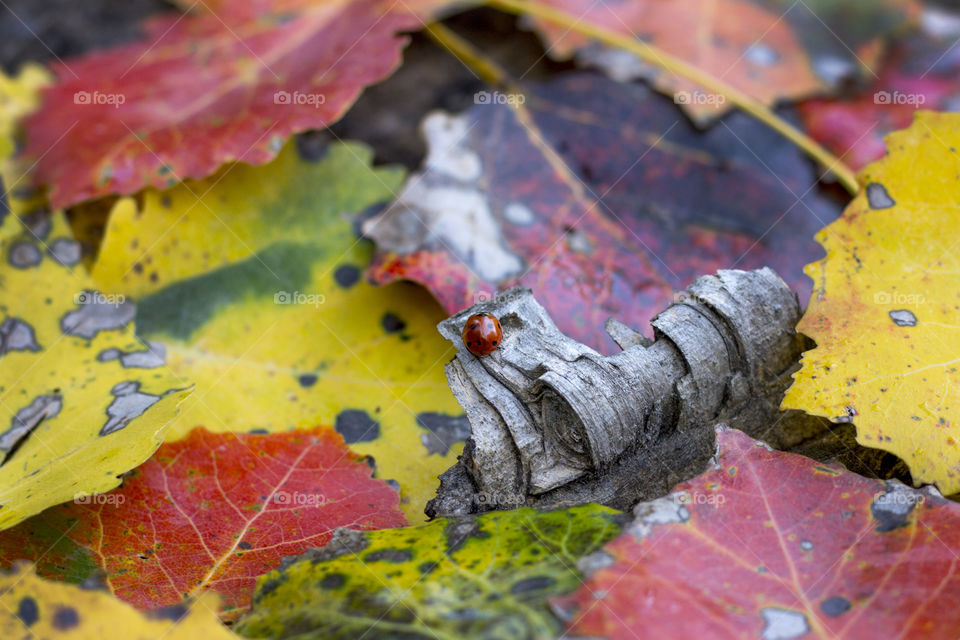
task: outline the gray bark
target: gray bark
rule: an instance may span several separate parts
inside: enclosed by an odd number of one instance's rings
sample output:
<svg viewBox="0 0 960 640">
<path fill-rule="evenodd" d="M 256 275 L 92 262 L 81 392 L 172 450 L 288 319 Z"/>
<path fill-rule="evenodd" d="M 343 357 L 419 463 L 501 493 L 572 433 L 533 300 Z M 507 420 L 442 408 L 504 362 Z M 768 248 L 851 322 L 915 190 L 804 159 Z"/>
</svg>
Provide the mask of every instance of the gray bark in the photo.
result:
<svg viewBox="0 0 960 640">
<path fill-rule="evenodd" d="M 428 516 L 455 515 L 524 505 L 550 509 L 593 501 L 622 509 L 667 493 L 672 486 L 701 472 L 714 451 L 714 425 L 721 421 L 783 450 L 803 445 L 823 459 L 861 460 L 864 449 L 848 438 L 834 437 L 828 422 L 796 412 L 780 412 L 779 404 L 808 341 L 794 329 L 802 313 L 796 296 L 770 268 L 749 272 L 729 270 L 697 279 L 677 301 L 653 320 L 654 342 L 612 318 L 606 330 L 624 351 L 606 357 L 561 333 L 528 289 L 518 288 L 452 316 L 438 325 L 439 332 L 459 349 L 457 355 L 446 367 L 448 382 L 470 421 L 472 433 L 457 464 L 441 476 L 441 488 L 427 507 Z M 467 316 L 482 311 L 498 316 L 504 331 L 500 348 L 488 356 L 476 357 L 465 348 L 460 335 Z M 877 459 L 862 465 L 866 470 L 888 464 L 882 453 Z"/>
</svg>

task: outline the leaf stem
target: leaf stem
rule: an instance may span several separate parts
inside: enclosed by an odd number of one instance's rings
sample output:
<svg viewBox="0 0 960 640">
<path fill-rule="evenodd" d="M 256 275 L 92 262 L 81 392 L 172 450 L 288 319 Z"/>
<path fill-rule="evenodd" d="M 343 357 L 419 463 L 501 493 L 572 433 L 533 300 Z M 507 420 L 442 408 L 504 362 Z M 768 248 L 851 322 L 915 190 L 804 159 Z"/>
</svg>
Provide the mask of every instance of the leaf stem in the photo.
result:
<svg viewBox="0 0 960 640">
<path fill-rule="evenodd" d="M 440 23 L 434 22 L 427 25 L 424 30 L 428 36 L 438 44 L 446 49 L 487 83 L 494 86 L 507 84 L 508 75 L 496 62 L 482 54 L 467 41 L 457 34 Z"/>
<path fill-rule="evenodd" d="M 728 101 L 767 125 L 795 144 L 811 157 L 826 167 L 853 196 L 859 188 L 855 173 L 844 162 L 801 131 L 778 116 L 763 104 L 738 89 L 690 64 L 652 45 L 618 33 L 610 29 L 585 22 L 568 13 L 534 0 L 485 0 L 488 5 L 513 14 L 529 15 L 561 25 L 609 45 L 629 51 L 648 63 L 685 78 L 717 94 L 724 96 Z"/>
</svg>

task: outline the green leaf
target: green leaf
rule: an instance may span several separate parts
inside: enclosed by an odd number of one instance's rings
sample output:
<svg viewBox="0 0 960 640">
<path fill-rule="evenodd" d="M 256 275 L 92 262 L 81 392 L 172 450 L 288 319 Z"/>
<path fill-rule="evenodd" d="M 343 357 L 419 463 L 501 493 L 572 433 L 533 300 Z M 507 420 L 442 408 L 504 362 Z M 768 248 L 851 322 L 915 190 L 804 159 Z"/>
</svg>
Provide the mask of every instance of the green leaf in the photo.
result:
<svg viewBox="0 0 960 640">
<path fill-rule="evenodd" d="M 527 508 L 460 519 L 441 519 L 416 527 L 366 532 L 339 530 L 325 549 L 311 551 L 285 567 L 260 577 L 251 613 L 240 620 L 234 630 L 247 637 L 352 639 L 363 636 L 443 639 L 482 638 L 553 638 L 561 629 L 561 623 L 548 611 L 547 598 L 572 591 L 582 583 L 576 562 L 614 537 L 620 530 L 619 512 L 596 504 L 543 513 Z"/>
</svg>

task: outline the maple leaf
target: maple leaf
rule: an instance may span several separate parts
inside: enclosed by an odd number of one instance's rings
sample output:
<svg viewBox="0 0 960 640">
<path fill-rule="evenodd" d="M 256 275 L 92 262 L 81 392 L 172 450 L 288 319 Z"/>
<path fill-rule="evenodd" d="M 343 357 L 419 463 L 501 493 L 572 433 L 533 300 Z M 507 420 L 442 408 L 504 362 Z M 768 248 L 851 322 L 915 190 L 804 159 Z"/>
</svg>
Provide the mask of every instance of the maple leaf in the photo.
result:
<svg viewBox="0 0 960 640">
<path fill-rule="evenodd" d="M 258 165 L 273 159 L 291 133 L 332 124 L 348 109 L 364 87 L 381 79 L 396 69 L 406 39 L 397 32 L 419 28 L 433 7 L 431 2 L 399 3 L 382 0 L 345 0 L 340 2 L 226 3 L 185 16 L 165 16 L 148 22 L 144 40 L 54 64 L 57 83 L 45 93 L 43 107 L 26 121 L 27 143 L 26 154 L 36 159 L 35 182 L 50 185 L 50 199 L 54 209 L 112 193 L 131 194 L 146 186 L 165 188 L 187 178 L 202 178 L 212 173 L 223 163 L 237 160 Z"/>
<path fill-rule="evenodd" d="M 215 614 L 219 599 L 209 592 L 193 600 L 149 613 L 142 613 L 113 597 L 106 590 L 48 581 L 38 577 L 25 562 L 11 571 L 0 576 L 0 636 L 7 638 L 21 637 L 40 638 L 69 638 L 73 640 L 101 640 L 105 638 L 148 640 L 193 640 L 199 637 L 209 640 L 235 640 L 239 638 L 221 624 Z"/>
<path fill-rule="evenodd" d="M 401 526 L 407 523 L 399 509 L 397 492 L 382 481 L 373 479 L 364 459 L 345 448 L 342 438 L 328 427 L 266 435 L 213 433 L 198 428 L 185 439 L 163 445 L 151 459 L 127 476 L 121 489 L 55 507 L 0 535 L 3 564 L 26 558 L 37 563 L 39 574 L 81 582 L 97 568 L 105 569 L 109 587 L 116 596 L 144 610 L 175 604 L 183 598 L 211 590 L 223 595 L 225 620 L 234 618 L 248 606 L 257 576 L 280 565 L 281 559 L 326 543 L 337 526 L 364 529 Z"/>
<path fill-rule="evenodd" d="M 960 507 L 932 491 L 919 492 L 897 483 L 873 480 L 796 455 L 775 451 L 737 431 L 720 427 L 715 468 L 676 487 L 670 495 L 635 507 L 636 520 L 600 552 L 581 561 L 588 574 L 583 586 L 571 596 L 554 600 L 554 610 L 569 621 L 568 634 L 615 639 L 636 638 L 636 629 L 673 638 L 859 638 L 894 637 L 954 638 L 960 625 L 960 612 L 955 603 L 960 581 L 954 549 L 960 542 Z"/>
<path fill-rule="evenodd" d="M 354 451 L 375 457 L 381 474 L 400 483 L 406 512 L 411 521 L 423 521 L 423 506 L 435 493 L 438 475 L 454 462 L 470 429 L 446 383 L 442 367 L 453 351 L 434 329 L 445 314 L 427 292 L 408 283 L 376 288 L 361 277 L 373 251 L 368 242 L 358 242 L 351 217 L 389 201 L 402 182 L 398 168 L 370 168 L 371 151 L 359 144 L 319 144 L 316 136 L 305 136 L 292 143 L 272 162 L 264 166 L 231 165 L 206 180 L 188 182 L 163 192 L 147 189 L 139 200 L 121 198 L 112 211 L 93 274 L 100 288 L 138 299 L 137 327 L 143 337 L 163 343 L 170 367 L 203 390 L 171 427 L 168 438 L 180 438 L 198 425 L 214 431 L 282 430 L 316 424 L 333 424 Z"/>
<path fill-rule="evenodd" d="M 566 11 L 582 23 L 604 27 L 651 44 L 769 106 L 779 99 L 806 97 L 824 90 L 833 90 L 879 64 L 884 37 L 920 15 L 919 3 L 914 0 L 884 0 L 872 3 L 840 2 L 833 0 L 810 0 L 800 3 L 789 0 L 716 0 L 696 11 L 684 0 L 643 0 L 615 3 L 600 3 L 583 0 L 544 0 L 544 4 Z M 611 77 L 624 80 L 641 76 L 674 99 L 697 123 L 705 124 L 729 109 L 725 100 L 676 75 L 643 62 L 627 52 L 599 47 L 578 31 L 543 21 L 534 21 L 551 56 L 563 60 L 578 52 L 579 61 L 605 69 Z"/>
<path fill-rule="evenodd" d="M 930 109 L 940 111 L 954 111 L 956 96 L 960 88 L 960 60 L 952 52 L 956 43 L 955 37 L 939 37 L 918 33 L 897 43 L 877 78 L 860 92 L 850 96 L 812 99 L 797 105 L 804 125 L 811 136 L 829 148 L 855 170 L 883 157 L 886 150 L 883 139 L 890 132 L 907 127 L 911 124 L 918 109 Z"/>
<path fill-rule="evenodd" d="M 740 113 L 707 134 L 696 129 L 670 104 L 643 86 L 618 84 L 595 74 L 573 73 L 520 94 L 500 94 L 458 116 L 431 114 L 422 125 L 430 149 L 423 172 L 411 178 L 395 203 L 363 228 L 377 243 L 379 252 L 369 273 L 377 283 L 409 278 L 428 287 L 451 314 L 519 283 L 531 288 L 563 332 L 599 350 L 611 353 L 615 346 L 602 328 L 609 315 L 639 327 L 674 300 L 674 295 L 700 274 L 724 268 L 750 269 L 770 265 L 804 296 L 810 286 L 800 266 L 821 254 L 812 234 L 839 214 L 839 207 L 815 188 L 816 179 L 805 159 L 783 139 Z"/>
<path fill-rule="evenodd" d="M 352 639 L 370 634 L 374 637 L 489 638 L 553 638 L 561 629 L 546 607 L 547 596 L 567 593 L 579 585 L 578 558 L 595 550 L 619 532 L 620 512 L 597 505 L 586 505 L 565 510 L 542 512 L 527 508 L 456 519 L 437 519 L 423 526 L 366 533 L 339 531 L 327 548 L 309 552 L 280 570 L 270 572 L 260 579 L 251 612 L 237 623 L 236 631 L 247 637 L 291 638 L 304 636 Z"/>
<path fill-rule="evenodd" d="M 803 354 L 802 363 L 782 405 L 856 426 L 859 443 L 893 453 L 908 463 L 914 482 L 935 483 L 945 495 L 960 492 L 960 415 L 956 381 L 960 352 L 956 323 L 960 286 L 956 274 L 960 266 L 953 246 L 960 230 L 956 207 L 960 194 L 957 181 L 960 115 L 919 112 L 911 128 L 887 136 L 888 156 L 862 170 L 859 178 L 864 187 L 840 218 L 816 236 L 827 252 L 827 257 L 805 269 L 817 286 L 797 329 L 815 339 L 818 347 Z"/>
</svg>

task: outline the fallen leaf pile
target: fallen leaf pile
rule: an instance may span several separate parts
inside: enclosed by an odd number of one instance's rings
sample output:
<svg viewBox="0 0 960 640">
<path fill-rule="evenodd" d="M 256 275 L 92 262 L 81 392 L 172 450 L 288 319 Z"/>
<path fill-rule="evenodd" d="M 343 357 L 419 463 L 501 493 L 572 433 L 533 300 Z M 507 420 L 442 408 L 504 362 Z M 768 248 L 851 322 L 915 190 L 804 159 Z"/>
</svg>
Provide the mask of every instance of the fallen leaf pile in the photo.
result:
<svg viewBox="0 0 960 640">
<path fill-rule="evenodd" d="M 760 0 L 588 2 L 584 0 L 493 0 L 487 8 L 439 0 L 210 0 L 168 8 L 110 47 L 91 34 L 80 55 L 62 55 L 0 76 L 0 638 L 549 638 L 570 634 L 601 638 L 776 638 L 957 637 L 958 508 L 942 495 L 960 494 L 958 219 L 960 119 L 958 97 L 960 15 L 920 0 Z M 435 330 L 446 316 L 519 285 L 530 287 L 563 332 L 603 354 L 617 351 L 603 327 L 611 315 L 641 331 L 698 276 L 719 270 L 773 267 L 808 305 L 798 329 L 812 339 L 783 405 L 853 427 L 861 444 L 902 458 L 918 488 L 872 479 L 760 444 L 722 427 L 712 468 L 628 514 L 590 503 L 547 512 L 523 508 L 427 522 L 423 509 L 468 444 L 471 424 L 451 394 L 443 368 L 455 351 Z M 422 148 L 398 155 L 377 136 L 420 128 Z M 616 50 L 613 32 L 640 48 Z"/>
</svg>

